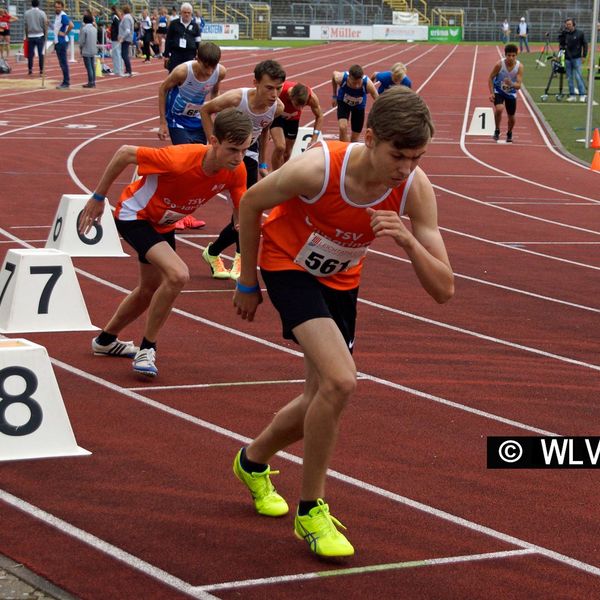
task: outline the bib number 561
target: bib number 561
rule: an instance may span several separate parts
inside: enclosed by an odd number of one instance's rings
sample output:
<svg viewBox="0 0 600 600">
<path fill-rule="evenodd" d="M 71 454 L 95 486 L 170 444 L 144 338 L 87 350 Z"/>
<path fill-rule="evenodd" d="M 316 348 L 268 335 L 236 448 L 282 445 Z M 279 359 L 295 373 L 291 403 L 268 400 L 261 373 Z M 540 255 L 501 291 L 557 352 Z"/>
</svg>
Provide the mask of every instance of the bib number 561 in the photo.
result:
<svg viewBox="0 0 600 600">
<path fill-rule="evenodd" d="M 305 265 L 310 271 L 324 275 L 330 275 L 336 272 L 340 272 L 348 268 L 351 261 L 349 260 L 342 262 L 336 259 L 330 258 L 325 258 L 325 256 L 314 251 L 312 251 L 305 260 Z"/>
</svg>

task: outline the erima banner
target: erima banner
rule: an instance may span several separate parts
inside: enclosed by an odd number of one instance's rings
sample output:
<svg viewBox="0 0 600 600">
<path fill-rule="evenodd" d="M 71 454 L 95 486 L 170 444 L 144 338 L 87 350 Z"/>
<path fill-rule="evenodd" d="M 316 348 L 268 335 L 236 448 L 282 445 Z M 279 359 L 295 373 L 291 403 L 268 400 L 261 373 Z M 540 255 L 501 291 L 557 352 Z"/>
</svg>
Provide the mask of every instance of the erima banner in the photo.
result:
<svg viewBox="0 0 600 600">
<path fill-rule="evenodd" d="M 310 39 L 316 39 L 338 41 L 369 41 L 373 39 L 373 28 L 369 26 L 319 25 L 310 25 Z"/>
<path fill-rule="evenodd" d="M 215 23 L 206 23 L 202 33 L 202 40 L 239 40 L 239 25 L 226 23 L 225 24 Z"/>
<path fill-rule="evenodd" d="M 373 25 L 373 40 L 413 40 L 426 41 L 428 38 L 428 27 L 415 25 L 416 26 L 400 25 Z"/>
<path fill-rule="evenodd" d="M 511 437 L 487 437 L 487 468 L 494 469 L 600 469 L 600 437 L 555 437 L 513 436 Z"/>
<path fill-rule="evenodd" d="M 429 26 L 429 41 L 442 42 L 462 42 L 462 27 L 436 26 Z"/>
</svg>

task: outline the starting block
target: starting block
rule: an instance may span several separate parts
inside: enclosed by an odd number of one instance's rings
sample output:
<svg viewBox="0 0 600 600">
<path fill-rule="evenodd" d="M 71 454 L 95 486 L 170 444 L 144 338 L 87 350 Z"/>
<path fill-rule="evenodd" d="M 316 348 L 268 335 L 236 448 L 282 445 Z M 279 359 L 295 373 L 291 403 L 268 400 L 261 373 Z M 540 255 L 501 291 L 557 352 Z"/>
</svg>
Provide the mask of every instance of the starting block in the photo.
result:
<svg viewBox="0 0 600 600">
<path fill-rule="evenodd" d="M 24 339 L 1 339 L 0 344 L 0 461 L 20 460 L 24 459 L 90 455 L 91 453 L 77 445 L 57 382 L 47 352 L 44 347 Z"/>
<path fill-rule="evenodd" d="M 290 158 L 292 158 L 304 152 L 308 147 L 312 138 L 313 132 L 313 127 L 299 127 L 297 136 L 291 153 Z M 319 133 L 317 141 L 322 141 L 323 139 L 322 133 Z"/>
<path fill-rule="evenodd" d="M 57 331 L 73 331 L 98 330 L 91 323 L 70 256 L 63 252 L 52 249 L 12 249 L 8 251 L 0 273 L 0 332 L 5 333 Z"/>
<path fill-rule="evenodd" d="M 107 199 L 104 203 L 104 210 L 100 222 L 93 226 L 86 236 L 78 232 L 78 225 L 80 217 L 85 205 L 90 197 L 82 194 L 64 194 L 61 198 L 58 209 L 45 246 L 46 248 L 61 250 L 71 256 L 80 257 L 124 257 L 128 255 L 123 251 L 110 206 Z"/>
<path fill-rule="evenodd" d="M 493 136 L 495 128 L 494 113 L 492 107 L 476 107 L 473 114 L 469 129 L 466 133 L 466 135 L 472 135 Z"/>
</svg>

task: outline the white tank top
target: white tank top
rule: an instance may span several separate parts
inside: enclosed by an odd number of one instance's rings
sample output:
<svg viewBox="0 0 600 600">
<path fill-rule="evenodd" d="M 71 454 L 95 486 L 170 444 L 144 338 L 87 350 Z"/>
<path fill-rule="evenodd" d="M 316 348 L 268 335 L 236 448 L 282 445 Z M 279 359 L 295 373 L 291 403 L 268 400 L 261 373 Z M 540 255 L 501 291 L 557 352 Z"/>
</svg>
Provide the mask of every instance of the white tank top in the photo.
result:
<svg viewBox="0 0 600 600">
<path fill-rule="evenodd" d="M 252 112 L 249 106 L 248 99 L 248 92 L 253 88 L 242 88 L 242 98 L 240 103 L 238 106 L 238 110 L 246 114 L 250 117 L 252 124 L 252 145 L 258 139 L 264 128 L 268 126 L 273 122 L 277 107 L 277 102 L 276 102 L 264 112 L 259 114 Z"/>
</svg>

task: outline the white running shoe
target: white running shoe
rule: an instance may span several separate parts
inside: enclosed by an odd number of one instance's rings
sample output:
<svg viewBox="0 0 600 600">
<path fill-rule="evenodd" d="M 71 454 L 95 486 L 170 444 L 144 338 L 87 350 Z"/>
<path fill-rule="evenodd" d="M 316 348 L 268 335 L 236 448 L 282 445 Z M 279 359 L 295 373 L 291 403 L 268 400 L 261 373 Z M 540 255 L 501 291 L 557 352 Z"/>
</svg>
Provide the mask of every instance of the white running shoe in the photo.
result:
<svg viewBox="0 0 600 600">
<path fill-rule="evenodd" d="M 133 341 L 122 341 L 118 339 L 107 345 L 101 345 L 97 343 L 97 338 L 94 338 L 91 344 L 93 353 L 96 355 L 101 355 L 119 357 L 134 358 L 140 348 L 136 346 Z"/>
<path fill-rule="evenodd" d="M 577 101 L 577 97 L 573 95 L 571 95 L 567 98 L 567 102 L 573 102 Z"/>
<path fill-rule="evenodd" d="M 154 348 L 140 349 L 136 354 L 132 364 L 134 372 L 150 377 L 155 377 L 158 373 L 157 367 L 155 365 L 156 355 L 156 351 Z"/>
<path fill-rule="evenodd" d="M 579 100 L 581 103 L 585 103 L 587 100 L 587 95 L 583 95 L 579 97 Z"/>
</svg>

